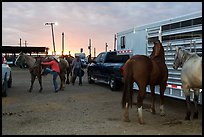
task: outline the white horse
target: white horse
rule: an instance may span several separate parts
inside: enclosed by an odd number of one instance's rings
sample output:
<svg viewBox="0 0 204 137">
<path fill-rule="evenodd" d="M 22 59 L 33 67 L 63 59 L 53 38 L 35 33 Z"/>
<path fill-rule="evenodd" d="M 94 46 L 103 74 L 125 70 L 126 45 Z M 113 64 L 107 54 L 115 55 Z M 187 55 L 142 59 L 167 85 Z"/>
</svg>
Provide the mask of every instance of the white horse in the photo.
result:
<svg viewBox="0 0 204 137">
<path fill-rule="evenodd" d="M 176 51 L 175 56 L 173 67 L 174 69 L 178 69 L 178 67 L 182 67 L 181 74 L 181 79 L 183 90 L 185 94 L 186 98 L 186 104 L 187 108 L 185 120 L 190 120 L 191 111 L 190 110 L 190 89 L 193 89 L 194 93 L 194 97 L 195 111 L 193 117 L 195 119 L 199 118 L 198 117 L 198 110 L 197 106 L 198 102 L 199 89 L 202 89 L 202 57 L 199 57 L 196 53 L 192 53 L 186 50 L 176 47 Z"/>
</svg>

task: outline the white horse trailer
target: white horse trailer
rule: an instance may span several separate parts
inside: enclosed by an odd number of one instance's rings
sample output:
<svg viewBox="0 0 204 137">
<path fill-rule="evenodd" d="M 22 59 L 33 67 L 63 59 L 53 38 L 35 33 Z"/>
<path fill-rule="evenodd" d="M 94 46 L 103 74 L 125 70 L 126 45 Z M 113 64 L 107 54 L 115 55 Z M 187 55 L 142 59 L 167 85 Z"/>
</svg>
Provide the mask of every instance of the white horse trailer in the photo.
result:
<svg viewBox="0 0 204 137">
<path fill-rule="evenodd" d="M 159 39 L 162 43 L 164 47 L 165 53 L 165 58 L 168 69 L 168 76 L 167 87 L 165 92 L 165 96 L 181 99 L 185 99 L 185 94 L 183 93 L 181 79 L 180 80 L 181 68 L 174 71 L 173 66 L 175 51 L 175 46 L 180 46 L 192 52 L 196 52 L 200 56 L 202 56 L 202 11 L 198 12 L 165 20 L 158 22 L 137 27 L 134 27 L 131 29 L 117 33 L 116 46 L 116 50 L 118 54 L 127 54 L 134 55 L 138 54 L 145 55 L 149 56 L 151 54 L 153 45 L 153 41 Z M 200 89 L 199 98 L 199 104 L 202 104 L 202 89 Z M 159 94 L 159 88 L 158 85 L 155 89 L 155 93 Z M 134 83 L 133 89 L 138 89 L 137 85 L 138 84 Z M 193 100 L 194 95 L 191 91 L 191 100 Z M 147 92 L 151 92 L 149 86 L 147 88 Z"/>
</svg>

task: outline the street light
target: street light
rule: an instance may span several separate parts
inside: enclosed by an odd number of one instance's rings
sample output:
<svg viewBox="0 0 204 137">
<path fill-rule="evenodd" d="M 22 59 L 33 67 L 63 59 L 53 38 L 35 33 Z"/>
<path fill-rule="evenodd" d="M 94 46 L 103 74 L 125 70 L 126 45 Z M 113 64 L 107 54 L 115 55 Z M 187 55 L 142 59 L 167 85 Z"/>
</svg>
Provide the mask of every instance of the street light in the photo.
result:
<svg viewBox="0 0 204 137">
<path fill-rule="evenodd" d="M 53 43 L 54 55 L 56 55 L 55 44 L 54 38 L 54 34 L 53 25 L 57 24 L 55 23 L 49 22 L 51 23 L 45 23 L 45 25 L 51 25 L 52 33 Z"/>
</svg>

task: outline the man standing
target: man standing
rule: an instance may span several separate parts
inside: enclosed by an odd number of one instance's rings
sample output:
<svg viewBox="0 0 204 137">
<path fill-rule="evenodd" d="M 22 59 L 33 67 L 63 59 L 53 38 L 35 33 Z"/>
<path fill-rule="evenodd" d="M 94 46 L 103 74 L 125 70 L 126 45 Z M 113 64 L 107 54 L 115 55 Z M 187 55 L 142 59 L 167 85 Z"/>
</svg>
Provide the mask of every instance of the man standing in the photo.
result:
<svg viewBox="0 0 204 137">
<path fill-rule="evenodd" d="M 79 85 L 82 85 L 82 77 L 81 70 L 82 64 L 80 58 L 80 56 L 78 55 L 76 55 L 72 62 L 71 67 L 72 65 L 72 75 L 73 73 L 71 81 L 74 86 L 76 78 L 78 75 L 79 77 Z"/>
</svg>

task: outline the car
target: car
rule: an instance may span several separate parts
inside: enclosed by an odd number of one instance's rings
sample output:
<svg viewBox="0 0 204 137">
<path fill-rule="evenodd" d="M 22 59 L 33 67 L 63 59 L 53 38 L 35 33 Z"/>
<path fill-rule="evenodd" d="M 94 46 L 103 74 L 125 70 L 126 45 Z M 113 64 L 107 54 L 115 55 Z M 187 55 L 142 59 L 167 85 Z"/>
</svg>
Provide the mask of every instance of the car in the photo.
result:
<svg viewBox="0 0 204 137">
<path fill-rule="evenodd" d="M 4 56 L 2 56 L 2 97 L 6 97 L 7 95 L 7 89 L 12 87 L 12 71 L 10 66 L 8 65 L 6 60 Z"/>
</svg>

